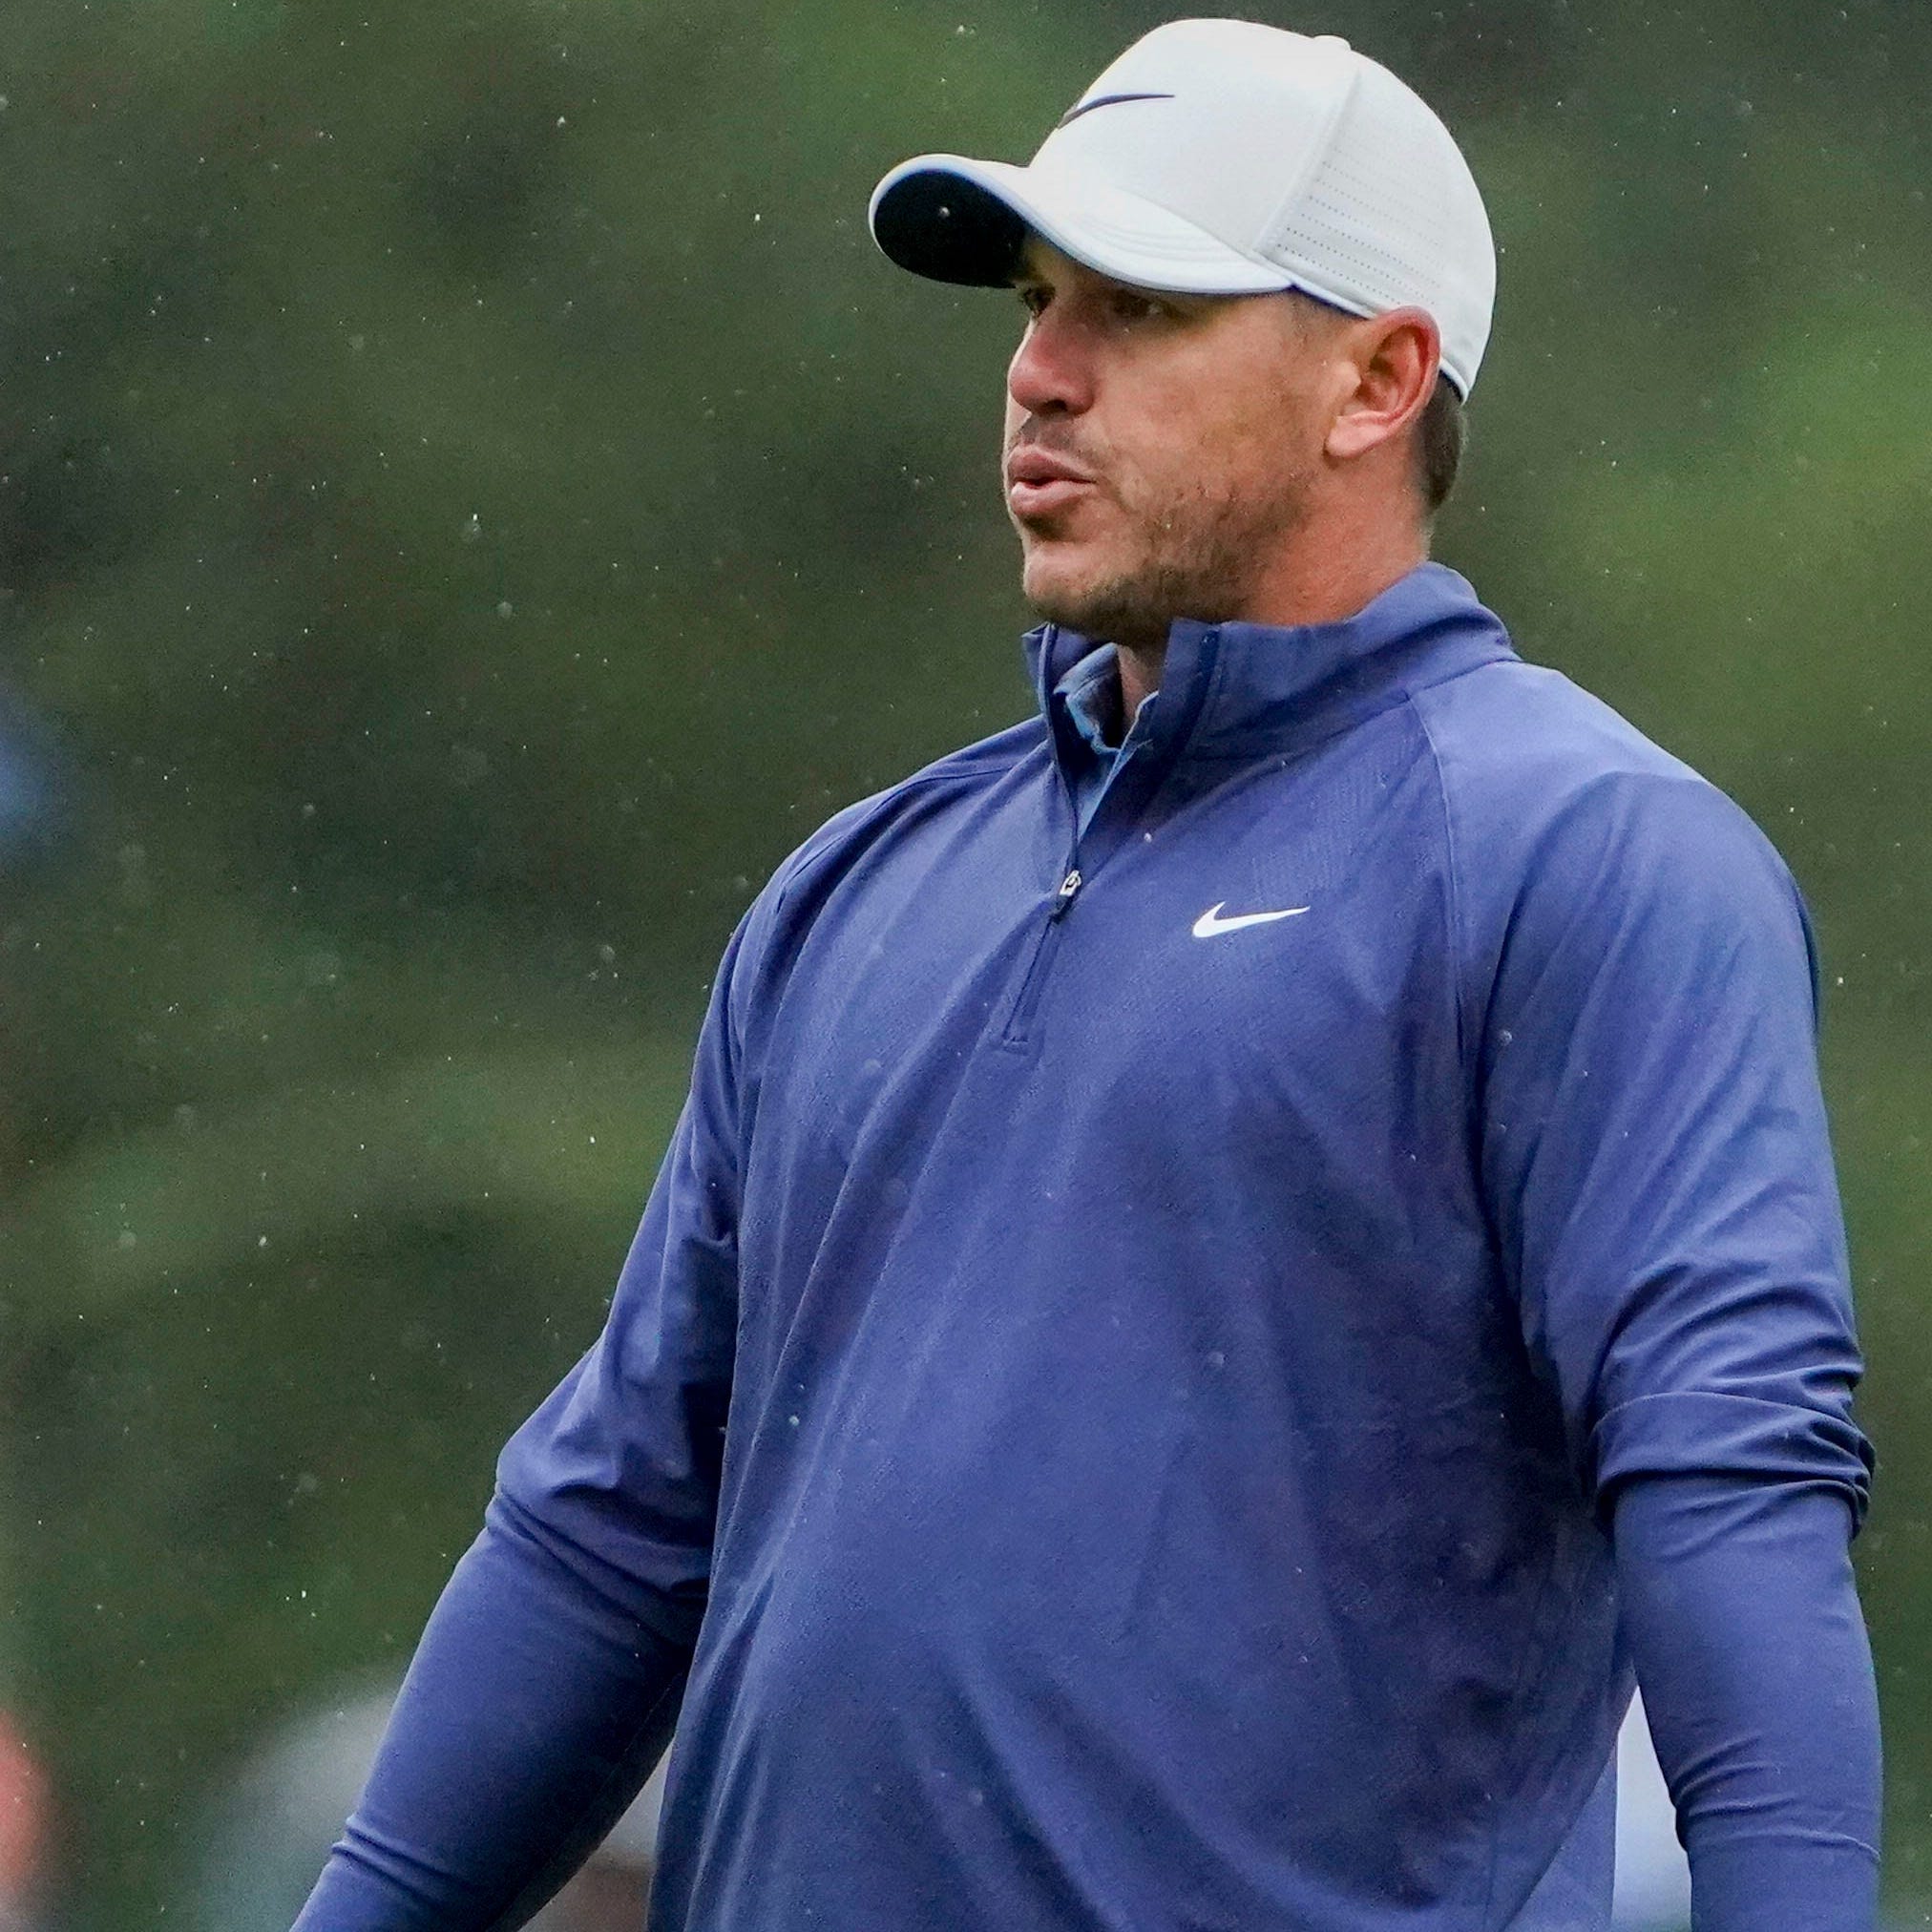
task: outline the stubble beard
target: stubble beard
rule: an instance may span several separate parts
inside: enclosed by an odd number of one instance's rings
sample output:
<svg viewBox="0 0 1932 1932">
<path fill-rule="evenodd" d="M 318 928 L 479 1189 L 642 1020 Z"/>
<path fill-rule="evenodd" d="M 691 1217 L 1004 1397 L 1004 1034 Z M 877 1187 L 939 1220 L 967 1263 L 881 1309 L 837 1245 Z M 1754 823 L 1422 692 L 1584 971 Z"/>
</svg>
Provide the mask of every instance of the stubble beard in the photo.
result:
<svg viewBox="0 0 1932 1932">
<path fill-rule="evenodd" d="M 1159 650 L 1177 618 L 1213 623 L 1239 617 L 1260 563 L 1306 519 L 1307 480 L 1297 472 L 1282 475 L 1264 500 L 1230 492 L 1217 496 L 1195 494 L 1159 514 L 1135 517 L 1132 563 L 1087 578 L 1048 579 L 1030 587 L 1023 567 L 1021 591 L 1040 618 L 1094 640 L 1110 641 L 1129 650 Z"/>
</svg>

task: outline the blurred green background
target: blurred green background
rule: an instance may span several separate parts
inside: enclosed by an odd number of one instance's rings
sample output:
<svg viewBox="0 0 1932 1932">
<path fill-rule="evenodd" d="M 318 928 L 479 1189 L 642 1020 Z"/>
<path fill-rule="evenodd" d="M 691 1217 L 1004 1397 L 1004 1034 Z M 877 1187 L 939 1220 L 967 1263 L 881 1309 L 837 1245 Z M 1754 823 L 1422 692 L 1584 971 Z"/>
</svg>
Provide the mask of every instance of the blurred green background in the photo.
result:
<svg viewBox="0 0 1932 1932">
<path fill-rule="evenodd" d="M 889 164 L 926 147 L 1023 157 L 1101 66 L 1164 10 L 1100 0 L 824 1 L 482 0 L 388 10 L 351 0 L 6 0 L 0 37 L 0 1018 L 1 1694 L 43 1764 L 55 1805 L 48 1920 L 87 1932 L 186 1922 L 210 1797 L 265 1732 L 354 1671 L 397 1670 L 488 1492 L 495 1446 L 593 1335 L 678 1099 L 708 975 L 735 917 L 776 860 L 838 805 L 1025 711 L 1014 553 L 997 494 L 999 396 L 1018 307 L 892 272 L 866 236 L 865 198 Z M 1525 655 L 1565 669 L 1740 798 L 1785 850 L 1817 915 L 1829 997 L 1825 1051 L 1871 1371 L 1861 1406 L 1882 1470 L 1858 1560 L 1886 1703 L 1889 1897 L 1915 1922 L 1932 1897 L 1929 1216 L 1932 501 L 1932 10 L 1919 0 L 1658 9 L 1646 0 L 1330 0 L 1254 16 L 1348 35 L 1418 85 L 1465 140 L 1502 244 L 1497 334 L 1472 408 L 1473 450 L 1437 546 L 1506 619 Z"/>
</svg>

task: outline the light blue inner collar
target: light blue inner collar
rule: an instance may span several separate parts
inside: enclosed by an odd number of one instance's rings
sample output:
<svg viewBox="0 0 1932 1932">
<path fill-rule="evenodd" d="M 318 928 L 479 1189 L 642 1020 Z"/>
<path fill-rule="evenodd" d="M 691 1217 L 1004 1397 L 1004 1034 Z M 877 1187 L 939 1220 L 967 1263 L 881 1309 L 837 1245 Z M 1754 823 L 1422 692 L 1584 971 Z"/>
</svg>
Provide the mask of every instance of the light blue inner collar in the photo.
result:
<svg viewBox="0 0 1932 1932">
<path fill-rule="evenodd" d="M 1108 786 L 1147 739 L 1150 716 L 1159 692 L 1148 693 L 1137 708 L 1131 724 L 1119 746 L 1107 743 L 1107 727 L 1121 712 L 1117 646 L 1105 642 L 1094 648 L 1067 669 L 1055 686 L 1054 697 L 1064 708 L 1089 756 L 1079 760 L 1071 777 L 1080 832 L 1084 832 Z"/>
</svg>

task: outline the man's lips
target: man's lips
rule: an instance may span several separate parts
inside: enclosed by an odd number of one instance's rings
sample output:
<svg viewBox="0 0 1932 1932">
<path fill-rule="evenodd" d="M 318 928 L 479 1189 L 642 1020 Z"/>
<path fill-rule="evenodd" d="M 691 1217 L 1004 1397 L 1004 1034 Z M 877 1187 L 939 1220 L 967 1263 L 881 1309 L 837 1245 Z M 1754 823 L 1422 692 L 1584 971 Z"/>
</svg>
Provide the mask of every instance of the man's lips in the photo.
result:
<svg viewBox="0 0 1932 1932">
<path fill-rule="evenodd" d="M 1095 487 L 1095 479 L 1069 460 L 1040 447 L 1020 447 L 1010 453 L 1005 464 L 1008 500 L 1016 515 L 1040 514 L 1057 509 L 1085 490 Z"/>
</svg>

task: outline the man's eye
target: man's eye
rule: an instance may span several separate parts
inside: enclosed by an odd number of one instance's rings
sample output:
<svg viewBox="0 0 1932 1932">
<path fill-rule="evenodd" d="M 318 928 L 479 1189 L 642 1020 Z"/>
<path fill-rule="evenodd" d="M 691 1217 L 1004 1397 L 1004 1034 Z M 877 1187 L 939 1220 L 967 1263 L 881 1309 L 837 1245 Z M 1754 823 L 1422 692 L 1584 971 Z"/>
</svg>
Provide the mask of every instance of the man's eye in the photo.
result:
<svg viewBox="0 0 1932 1932">
<path fill-rule="evenodd" d="M 1048 299 L 1045 290 L 1033 287 L 1023 287 L 1018 290 L 1019 301 L 1030 316 L 1038 317 L 1043 310 Z"/>
</svg>

